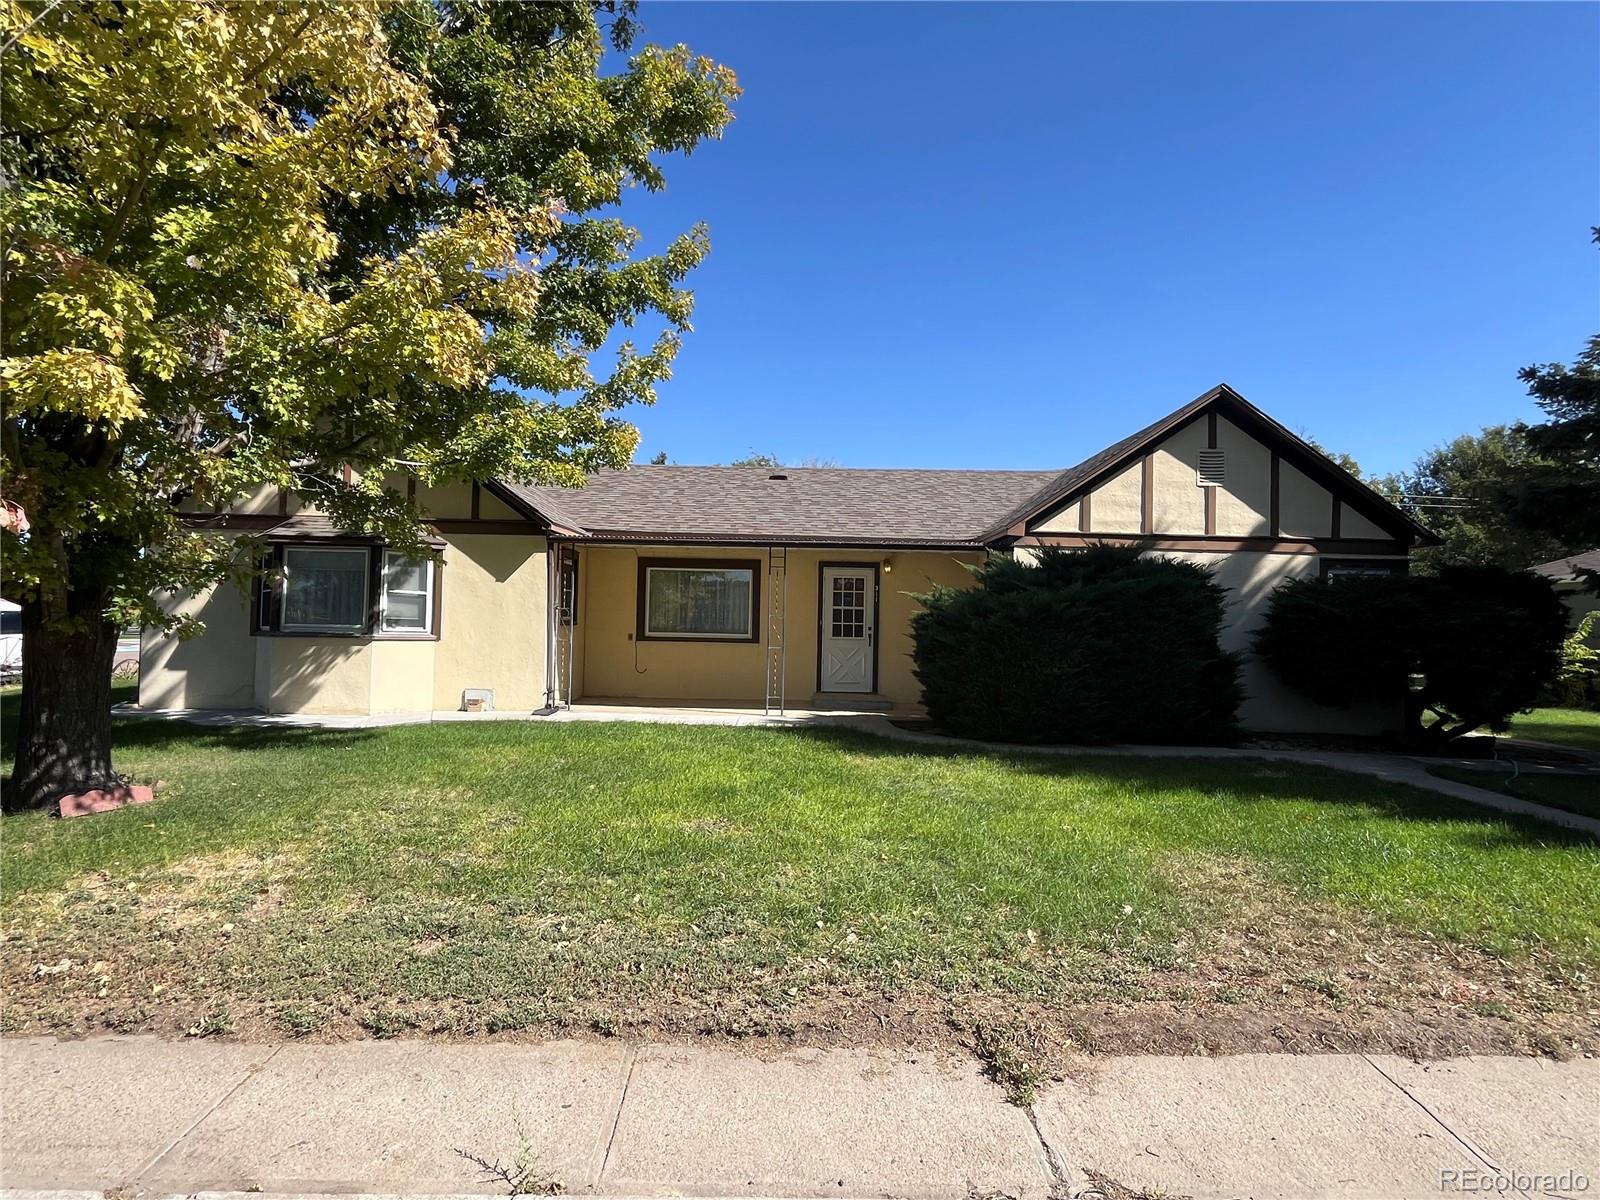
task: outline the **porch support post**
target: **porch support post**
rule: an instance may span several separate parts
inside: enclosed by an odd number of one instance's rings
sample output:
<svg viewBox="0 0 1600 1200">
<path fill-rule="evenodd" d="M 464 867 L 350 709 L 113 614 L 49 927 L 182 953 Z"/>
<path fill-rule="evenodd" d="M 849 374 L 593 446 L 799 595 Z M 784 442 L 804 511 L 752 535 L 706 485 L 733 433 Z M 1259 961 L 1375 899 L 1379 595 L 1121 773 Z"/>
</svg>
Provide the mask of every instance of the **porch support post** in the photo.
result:
<svg viewBox="0 0 1600 1200">
<path fill-rule="evenodd" d="M 557 561 L 558 547 L 554 541 L 547 539 L 546 663 L 545 709 L 555 709 L 558 694 L 557 681 L 560 668 L 558 657 L 559 570 Z"/>
<path fill-rule="evenodd" d="M 767 608 L 763 615 L 764 635 L 765 712 L 770 715 L 775 709 L 781 715 L 785 709 L 786 650 L 786 548 L 769 546 L 767 554 L 768 575 Z"/>
</svg>

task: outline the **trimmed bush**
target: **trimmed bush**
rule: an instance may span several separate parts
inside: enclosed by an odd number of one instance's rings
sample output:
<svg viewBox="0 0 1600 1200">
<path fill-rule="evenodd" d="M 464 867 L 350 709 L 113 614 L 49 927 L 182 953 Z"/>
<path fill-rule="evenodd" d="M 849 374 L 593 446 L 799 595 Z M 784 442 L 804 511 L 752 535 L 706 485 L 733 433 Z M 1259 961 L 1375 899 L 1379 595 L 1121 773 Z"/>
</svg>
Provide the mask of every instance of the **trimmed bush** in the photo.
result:
<svg viewBox="0 0 1600 1200">
<path fill-rule="evenodd" d="M 1217 642 L 1227 598 L 1205 567 L 1121 547 L 1095 546 L 1081 551 L 1043 548 L 1034 566 L 998 556 L 974 570 L 978 586 L 969 590 L 942 586 L 919 598 L 924 607 L 911 621 L 916 668 L 929 716 L 948 733 L 989 740 L 1031 743 L 1206 743 L 1232 740 L 1240 701 L 1237 657 L 1223 652 Z"/>
<path fill-rule="evenodd" d="M 1381 576 L 1295 580 L 1275 590 L 1255 641 L 1255 653 L 1288 685 L 1319 704 L 1342 707 L 1370 701 L 1398 701 L 1409 696 L 1408 720 L 1414 737 L 1426 743 L 1444 743 L 1480 727 L 1504 732 L 1513 714 L 1531 708 L 1558 674 L 1566 613 L 1549 582 L 1535 575 L 1489 567 L 1446 567 L 1433 577 Z M 1422 692 L 1408 692 L 1408 675 L 1423 675 Z"/>
</svg>

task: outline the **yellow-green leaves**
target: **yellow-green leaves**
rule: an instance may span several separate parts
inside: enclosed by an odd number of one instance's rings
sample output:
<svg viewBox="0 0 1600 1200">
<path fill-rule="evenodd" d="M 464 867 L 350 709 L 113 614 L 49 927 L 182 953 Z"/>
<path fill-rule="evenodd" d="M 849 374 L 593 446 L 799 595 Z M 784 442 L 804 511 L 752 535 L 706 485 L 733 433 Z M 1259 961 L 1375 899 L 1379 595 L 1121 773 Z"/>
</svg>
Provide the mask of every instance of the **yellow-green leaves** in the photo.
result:
<svg viewBox="0 0 1600 1200">
<path fill-rule="evenodd" d="M 53 412 L 79 417 L 92 422 L 104 422 L 113 429 L 141 413 L 142 398 L 120 367 L 108 357 L 83 349 L 57 349 L 22 358 L 0 360 L 0 378 L 4 384 L 4 406 L 12 416 Z"/>
<path fill-rule="evenodd" d="M 7 539 L 0 563 L 7 594 L 111 593 L 118 613 L 163 619 L 147 598 L 165 579 L 195 587 L 229 557 L 196 544 L 173 514 L 175 499 L 214 505 L 266 482 L 292 487 L 339 520 L 401 537 L 414 516 L 402 493 L 380 485 L 415 462 L 434 480 L 511 476 L 580 485 L 588 470 L 627 463 L 638 438 L 620 410 L 655 399 L 693 307 L 684 279 L 708 249 L 700 230 L 642 257 L 636 232 L 607 212 L 632 181 L 660 186 L 659 153 L 686 151 L 727 126 L 738 87 L 727 70 L 681 50 L 642 49 L 618 69 L 586 0 L 455 4 L 378 0 L 0 0 L 0 40 L 11 40 L 1 72 L 5 319 L 0 489 L 26 502 L 33 532 Z M 601 369 L 594 362 L 616 328 L 650 322 L 637 339 Z M 627 50 L 629 22 L 612 25 L 612 48 Z"/>
</svg>

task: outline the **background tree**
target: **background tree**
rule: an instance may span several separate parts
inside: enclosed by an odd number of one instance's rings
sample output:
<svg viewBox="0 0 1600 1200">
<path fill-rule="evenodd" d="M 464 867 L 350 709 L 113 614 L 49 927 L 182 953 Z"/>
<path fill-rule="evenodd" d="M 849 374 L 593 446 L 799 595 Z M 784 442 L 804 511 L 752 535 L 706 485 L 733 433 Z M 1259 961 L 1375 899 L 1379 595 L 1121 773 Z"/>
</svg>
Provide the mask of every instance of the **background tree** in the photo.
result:
<svg viewBox="0 0 1600 1200">
<path fill-rule="evenodd" d="M 728 465 L 734 467 L 750 467 L 777 468 L 783 465 L 776 455 L 758 453 L 752 450 L 747 456 L 731 461 Z"/>
<path fill-rule="evenodd" d="M 1519 375 L 1550 420 L 1539 425 L 1519 425 L 1519 429 L 1538 458 L 1503 490 L 1511 519 L 1532 533 L 1547 535 L 1579 550 L 1600 547 L 1600 338 L 1596 335 L 1571 367 L 1560 364 L 1527 366 Z"/>
<path fill-rule="evenodd" d="M 734 460 L 727 465 L 738 467 L 755 467 L 778 468 L 789 466 L 804 468 L 834 468 L 839 466 L 836 459 L 813 455 L 806 456 L 795 462 L 786 464 L 776 455 L 752 452 L 747 457 Z"/>
<path fill-rule="evenodd" d="M 1306 443 L 1347 472 L 1358 479 L 1366 479 L 1358 461 L 1347 452 L 1331 450 L 1303 430 L 1298 430 L 1298 434 Z"/>
<path fill-rule="evenodd" d="M 1502 498 L 1513 521 L 1526 530 L 1550 536 L 1578 549 L 1600 548 L 1600 334 L 1591 338 L 1574 365 L 1534 364 L 1518 373 L 1549 420 L 1542 424 L 1518 426 L 1538 460 L 1502 489 Z M 1592 240 L 1600 245 L 1600 226 L 1591 230 Z"/>
<path fill-rule="evenodd" d="M 626 51 L 635 30 L 627 5 L 327 1 L 63 4 L 0 2 L 4 260 L 4 416 L 0 431 L 0 488 L 27 511 L 29 532 L 2 534 L 0 586 L 23 606 L 24 682 L 15 770 L 4 800 L 13 808 L 117 781 L 110 762 L 109 674 L 119 624 L 178 625 L 151 598 L 156 589 L 199 588 L 249 570 L 249 548 L 185 527 L 174 502 L 192 495 L 213 506 L 264 483 L 295 489 L 342 524 L 415 545 L 418 513 L 384 481 L 408 463 L 427 483 L 494 476 L 576 484 L 594 467 L 627 465 L 638 437 L 617 410 L 653 398 L 693 304 L 681 281 L 707 251 L 704 230 L 692 230 L 655 256 L 634 257 L 639 236 L 613 217 L 594 216 L 632 183 L 661 187 L 660 152 L 687 151 L 727 125 L 737 88 L 730 72 L 683 49 L 642 48 L 612 75 L 601 74 L 606 20 L 613 50 Z M 624 342 L 608 372 L 590 368 L 614 328 L 654 316 L 665 327 L 644 352 Z"/>
<path fill-rule="evenodd" d="M 1423 455 L 1412 468 L 1387 478 L 1384 485 L 1399 504 L 1443 539 L 1442 545 L 1413 550 L 1412 568 L 1422 574 L 1434 573 L 1443 565 L 1493 565 L 1516 571 L 1585 549 L 1549 533 L 1527 527 L 1513 520 L 1504 502 L 1505 491 L 1530 472 L 1546 469 L 1550 464 L 1534 451 L 1523 425 L 1485 427 L 1478 435 L 1465 434 Z"/>
</svg>

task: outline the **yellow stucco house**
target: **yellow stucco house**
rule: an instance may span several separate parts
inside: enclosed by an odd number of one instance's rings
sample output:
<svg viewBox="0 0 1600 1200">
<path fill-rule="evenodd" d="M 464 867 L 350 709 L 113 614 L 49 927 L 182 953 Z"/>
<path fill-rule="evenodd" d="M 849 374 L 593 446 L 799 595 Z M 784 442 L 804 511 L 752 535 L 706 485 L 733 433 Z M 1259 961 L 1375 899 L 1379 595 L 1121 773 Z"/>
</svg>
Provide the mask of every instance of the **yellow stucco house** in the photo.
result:
<svg viewBox="0 0 1600 1200">
<path fill-rule="evenodd" d="M 1405 570 L 1410 548 L 1432 540 L 1427 530 L 1223 384 L 1071 469 L 1059 471 L 900 470 L 649 466 L 595 475 L 582 490 L 530 487 L 502 481 L 412 491 L 427 517 L 435 556 L 416 561 L 335 528 L 289 495 L 263 494 L 191 520 L 262 537 L 278 570 L 248 596 L 229 586 L 170 599 L 171 606 L 204 618 L 206 633 L 185 643 L 148 631 L 142 645 L 140 704 L 149 709 L 256 709 L 271 713 L 381 715 L 476 710 L 529 713 L 579 702 L 916 711 L 920 697 L 909 654 L 913 594 L 971 579 L 963 567 L 996 552 L 1026 556 L 1032 547 L 1146 540 L 1160 552 L 1208 564 L 1231 594 L 1227 645 L 1244 650 L 1267 594 L 1282 581 L 1303 575 Z M 1311 706 L 1251 662 L 1242 721 L 1251 729 L 1368 732 L 1398 724 L 1398 710 L 1334 711 Z"/>
</svg>

